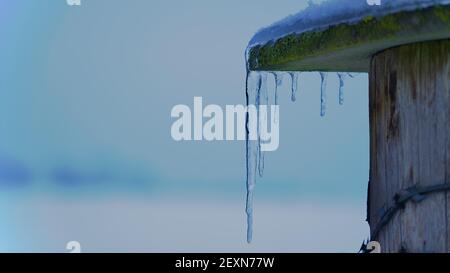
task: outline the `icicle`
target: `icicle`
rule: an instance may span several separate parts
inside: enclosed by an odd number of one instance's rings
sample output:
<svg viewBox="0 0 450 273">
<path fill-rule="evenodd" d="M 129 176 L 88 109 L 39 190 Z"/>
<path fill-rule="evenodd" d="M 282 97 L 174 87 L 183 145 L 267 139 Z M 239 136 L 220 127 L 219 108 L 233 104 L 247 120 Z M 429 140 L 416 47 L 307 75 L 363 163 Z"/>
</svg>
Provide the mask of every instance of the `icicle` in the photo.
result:
<svg viewBox="0 0 450 273">
<path fill-rule="evenodd" d="M 274 74 L 275 86 L 274 99 L 274 103 L 277 107 L 279 105 L 278 100 L 279 102 L 278 90 L 281 85 L 282 85 L 283 79 L 283 74 L 275 72 L 272 72 L 273 76 Z M 279 108 L 276 108 L 276 110 L 274 114 L 274 121 L 277 125 L 278 124 L 279 116 Z"/>
<path fill-rule="evenodd" d="M 246 165 L 247 171 L 246 184 L 247 190 L 246 203 L 247 225 L 247 241 L 249 244 L 252 240 L 253 224 L 253 194 L 256 182 L 256 174 L 258 170 L 258 148 L 259 144 L 257 135 L 257 121 L 251 119 L 250 108 L 246 116 Z M 261 84 L 261 75 L 257 72 L 253 72 L 247 71 L 246 88 L 246 93 L 247 107 L 258 105 L 258 95 Z M 257 115 L 252 117 L 257 119 Z"/>
<path fill-rule="evenodd" d="M 296 101 L 296 95 L 298 87 L 298 80 L 300 73 L 298 72 L 290 72 L 292 86 L 291 91 L 291 101 L 294 102 Z"/>
<path fill-rule="evenodd" d="M 260 80 L 258 91 L 258 168 L 259 176 L 262 177 L 264 172 L 264 153 L 261 149 L 261 142 L 262 144 L 261 135 L 261 129 L 267 122 L 267 111 L 261 115 L 261 105 L 268 108 L 269 102 L 267 86 L 267 74 L 262 72 Z"/>
<path fill-rule="evenodd" d="M 260 108 L 261 94 L 260 92 L 262 84 L 262 75 L 263 74 L 259 73 L 258 74 L 256 82 L 255 97 L 255 101 L 254 105 L 256 106 L 257 115 L 256 118 L 256 139 L 257 143 L 256 152 L 256 160 L 257 166 L 256 164 L 256 169 L 259 170 L 260 146 L 261 148 L 260 141 Z M 256 184 L 256 179 L 255 182 Z"/>
<path fill-rule="evenodd" d="M 327 78 L 328 74 L 324 72 L 320 72 L 321 80 L 321 115 L 322 117 L 325 116 L 326 110 L 326 90 Z"/>
<path fill-rule="evenodd" d="M 344 83 L 346 75 L 345 73 L 338 72 L 337 74 L 339 78 L 339 104 L 342 105 L 344 104 Z"/>
</svg>

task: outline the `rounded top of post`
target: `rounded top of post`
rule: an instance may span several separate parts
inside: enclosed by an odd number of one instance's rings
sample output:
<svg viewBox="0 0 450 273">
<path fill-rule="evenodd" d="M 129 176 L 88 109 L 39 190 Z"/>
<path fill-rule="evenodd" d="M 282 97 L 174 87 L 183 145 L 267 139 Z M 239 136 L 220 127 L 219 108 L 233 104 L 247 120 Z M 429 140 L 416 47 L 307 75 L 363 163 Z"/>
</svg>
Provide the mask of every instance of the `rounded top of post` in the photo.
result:
<svg viewBox="0 0 450 273">
<path fill-rule="evenodd" d="M 248 49 L 248 66 L 249 70 L 270 71 L 333 71 L 368 72 L 371 57 L 378 52 L 396 46 L 424 41 L 446 39 L 450 38 L 450 0 L 397 0 L 393 1 L 381 0 L 329 0 L 318 4 L 312 4 L 304 10 L 270 26 L 261 30 L 251 39 Z"/>
</svg>

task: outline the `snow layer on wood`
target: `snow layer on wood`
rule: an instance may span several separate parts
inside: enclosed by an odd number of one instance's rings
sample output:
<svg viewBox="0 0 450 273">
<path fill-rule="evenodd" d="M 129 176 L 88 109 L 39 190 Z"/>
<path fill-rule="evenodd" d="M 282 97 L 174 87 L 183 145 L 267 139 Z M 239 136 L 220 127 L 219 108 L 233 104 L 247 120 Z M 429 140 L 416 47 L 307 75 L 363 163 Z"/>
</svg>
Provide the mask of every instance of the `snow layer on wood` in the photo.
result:
<svg viewBox="0 0 450 273">
<path fill-rule="evenodd" d="M 294 15 L 292 15 L 272 25 L 259 31 L 250 41 L 249 47 L 265 44 L 291 34 L 300 34 L 309 31 L 322 29 L 343 23 L 354 23 L 359 21 L 368 16 L 382 16 L 402 11 L 409 11 L 439 5 L 450 4 L 450 0 L 381 0 L 381 6 L 369 5 L 367 0 L 331 0 L 316 4 L 312 4 L 304 10 Z"/>
</svg>

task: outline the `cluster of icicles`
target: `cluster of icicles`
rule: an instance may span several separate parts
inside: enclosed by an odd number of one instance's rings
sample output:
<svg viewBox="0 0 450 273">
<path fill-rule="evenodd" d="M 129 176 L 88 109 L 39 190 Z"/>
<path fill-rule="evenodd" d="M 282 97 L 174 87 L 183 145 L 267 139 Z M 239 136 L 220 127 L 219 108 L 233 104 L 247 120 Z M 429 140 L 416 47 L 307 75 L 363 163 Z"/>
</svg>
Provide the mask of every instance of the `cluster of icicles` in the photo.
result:
<svg viewBox="0 0 450 273">
<path fill-rule="evenodd" d="M 256 140 L 250 140 L 249 123 L 249 116 L 247 113 L 247 140 L 246 157 L 247 177 L 246 181 L 247 191 L 246 203 L 247 225 L 247 241 L 249 244 L 252 240 L 253 226 L 253 196 L 257 175 L 263 177 L 264 167 L 264 153 L 261 149 L 260 124 L 264 124 L 266 116 L 264 115 L 260 116 L 259 109 L 261 105 L 269 105 L 269 95 L 267 86 L 268 76 L 272 75 L 275 82 L 274 99 L 274 103 L 277 107 L 279 99 L 278 91 L 283 82 L 283 77 L 289 74 L 291 85 L 291 100 L 295 103 L 298 89 L 298 82 L 301 72 L 267 72 L 247 71 L 246 90 L 247 106 L 251 105 L 255 105 L 257 110 L 257 122 L 258 128 L 257 130 L 258 136 Z M 326 92 L 327 78 L 330 73 L 326 72 L 319 72 L 321 77 L 320 105 L 320 113 L 322 117 L 326 114 Z M 351 73 L 338 72 L 337 75 L 339 79 L 339 104 L 343 106 L 344 100 L 344 81 L 347 76 L 354 77 Z M 278 106 L 274 114 L 274 122 L 278 123 L 279 117 Z"/>
</svg>

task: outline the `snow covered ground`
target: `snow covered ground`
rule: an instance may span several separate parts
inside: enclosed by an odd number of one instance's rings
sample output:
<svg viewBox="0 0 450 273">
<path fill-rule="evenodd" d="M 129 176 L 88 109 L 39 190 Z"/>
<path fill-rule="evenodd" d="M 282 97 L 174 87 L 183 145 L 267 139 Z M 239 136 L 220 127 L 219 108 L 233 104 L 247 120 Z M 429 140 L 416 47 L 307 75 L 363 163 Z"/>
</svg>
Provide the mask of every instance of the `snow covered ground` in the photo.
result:
<svg viewBox="0 0 450 273">
<path fill-rule="evenodd" d="M 195 201 L 180 198 L 147 200 L 126 198 L 90 199 L 35 198 L 22 201 L 2 203 L 0 213 L 4 216 L 8 215 L 8 222 L 0 222 L 0 251 L 67 252 L 65 248 L 68 241 L 80 241 L 82 252 L 275 252 L 357 252 L 362 241 L 368 234 L 367 224 L 362 220 L 365 212 L 361 205 L 356 203 L 308 202 L 283 201 L 263 202 L 259 203 L 255 212 L 255 241 L 250 245 L 245 242 L 244 214 L 241 200 L 209 200 L 200 198 Z"/>
</svg>

